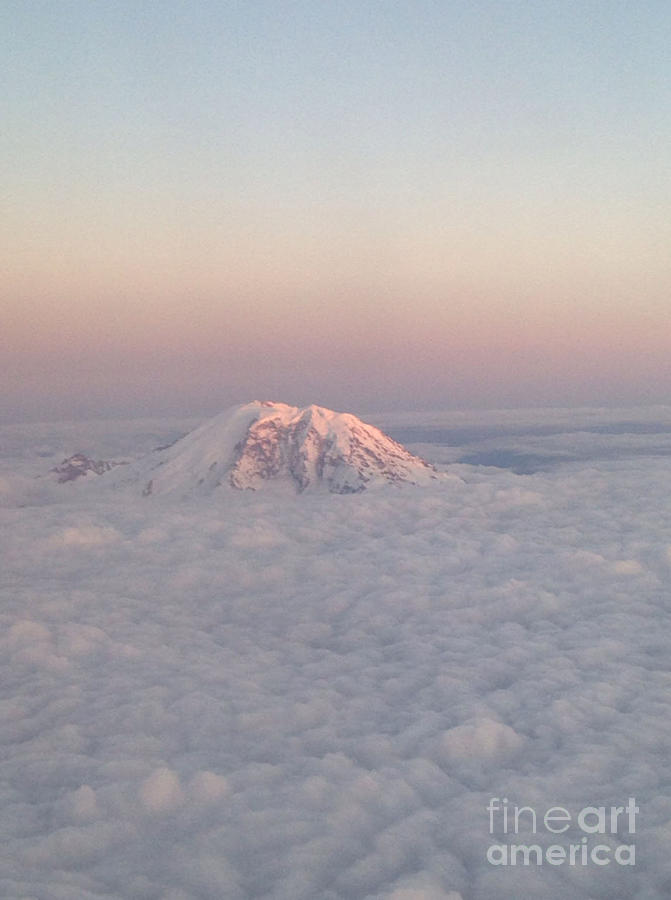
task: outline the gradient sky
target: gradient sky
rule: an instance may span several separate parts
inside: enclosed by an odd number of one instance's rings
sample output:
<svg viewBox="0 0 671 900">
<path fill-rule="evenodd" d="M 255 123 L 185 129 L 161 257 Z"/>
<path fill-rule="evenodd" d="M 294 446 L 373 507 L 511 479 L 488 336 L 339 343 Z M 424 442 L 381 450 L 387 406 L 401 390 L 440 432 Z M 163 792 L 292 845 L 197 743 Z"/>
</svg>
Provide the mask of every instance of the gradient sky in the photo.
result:
<svg viewBox="0 0 671 900">
<path fill-rule="evenodd" d="M 7 419 L 215 412 L 229 404 L 256 398 L 360 410 L 561 405 L 626 405 L 671 401 L 671 8 L 666 0 L 551 0 L 232 2 L 104 2 L 2 0 L 0 11 L 2 217 L 0 235 L 3 276 L 0 304 L 0 414 Z"/>
</svg>

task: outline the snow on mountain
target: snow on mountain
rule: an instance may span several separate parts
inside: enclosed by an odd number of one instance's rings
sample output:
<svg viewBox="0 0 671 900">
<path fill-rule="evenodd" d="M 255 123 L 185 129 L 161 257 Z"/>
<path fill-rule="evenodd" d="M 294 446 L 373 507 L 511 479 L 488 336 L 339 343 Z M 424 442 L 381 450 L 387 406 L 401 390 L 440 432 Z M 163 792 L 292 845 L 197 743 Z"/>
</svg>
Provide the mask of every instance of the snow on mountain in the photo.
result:
<svg viewBox="0 0 671 900">
<path fill-rule="evenodd" d="M 432 467 L 376 428 L 347 413 L 339 413 L 314 405 L 301 409 L 281 403 L 253 402 L 229 409 L 176 442 L 129 467 L 122 480 L 141 483 L 143 495 L 196 491 L 207 493 L 223 485 L 242 490 L 258 490 L 276 484 L 300 493 L 306 490 L 321 489 L 340 494 L 360 492 L 373 486 L 404 483 L 425 484 L 439 477 Z"/>
</svg>

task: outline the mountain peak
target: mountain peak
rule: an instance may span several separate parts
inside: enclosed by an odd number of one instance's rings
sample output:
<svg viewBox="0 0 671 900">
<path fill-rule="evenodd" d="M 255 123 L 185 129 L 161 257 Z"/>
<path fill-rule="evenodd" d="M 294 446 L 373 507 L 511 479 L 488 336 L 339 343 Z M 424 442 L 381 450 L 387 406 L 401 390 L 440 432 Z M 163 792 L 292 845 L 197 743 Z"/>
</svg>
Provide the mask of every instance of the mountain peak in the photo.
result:
<svg viewBox="0 0 671 900">
<path fill-rule="evenodd" d="M 142 482 L 144 495 L 193 491 L 207 493 L 223 487 L 245 490 L 267 489 L 272 485 L 301 493 L 307 490 L 324 490 L 334 493 L 356 493 L 383 484 L 426 483 L 437 476 L 433 468 L 376 428 L 347 413 L 341 413 L 316 405 L 300 408 L 277 402 L 255 401 L 230 408 L 168 447 L 137 463 L 135 477 Z"/>
<path fill-rule="evenodd" d="M 112 461 L 104 460 L 95 460 L 90 458 L 83 453 L 78 452 L 65 459 L 58 465 L 50 470 L 55 474 L 59 483 L 71 482 L 79 478 L 83 478 L 91 474 L 97 475 L 101 475 L 109 471 L 120 463 Z"/>
</svg>

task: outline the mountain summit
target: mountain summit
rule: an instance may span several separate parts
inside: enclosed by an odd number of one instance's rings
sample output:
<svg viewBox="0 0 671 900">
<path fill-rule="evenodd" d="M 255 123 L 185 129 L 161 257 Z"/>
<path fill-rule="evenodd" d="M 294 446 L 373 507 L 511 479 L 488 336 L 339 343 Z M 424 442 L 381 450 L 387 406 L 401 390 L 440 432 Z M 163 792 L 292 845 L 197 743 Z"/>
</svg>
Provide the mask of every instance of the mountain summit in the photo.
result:
<svg viewBox="0 0 671 900">
<path fill-rule="evenodd" d="M 73 481 L 79 478 L 84 478 L 91 475 L 102 475 L 121 463 L 113 461 L 103 460 L 95 460 L 90 458 L 83 453 L 79 452 L 65 459 L 57 466 L 49 470 L 57 476 L 58 483 L 63 483 Z"/>
<path fill-rule="evenodd" d="M 130 476 L 141 484 L 144 495 L 194 491 L 207 493 L 221 486 L 255 490 L 267 488 L 272 484 L 289 487 L 298 492 L 320 489 L 339 494 L 354 493 L 385 483 L 426 483 L 437 476 L 432 467 L 376 428 L 347 413 L 339 413 L 314 405 L 301 409 L 281 403 L 253 402 L 231 408 L 174 443 L 128 467 Z"/>
</svg>

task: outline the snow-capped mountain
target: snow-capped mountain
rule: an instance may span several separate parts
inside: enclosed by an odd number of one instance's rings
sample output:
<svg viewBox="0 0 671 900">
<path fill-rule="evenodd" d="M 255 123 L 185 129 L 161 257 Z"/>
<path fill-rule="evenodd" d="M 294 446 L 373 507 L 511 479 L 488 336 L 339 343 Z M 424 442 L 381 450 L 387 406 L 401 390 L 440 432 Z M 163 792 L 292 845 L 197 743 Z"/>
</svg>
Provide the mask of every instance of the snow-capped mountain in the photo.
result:
<svg viewBox="0 0 671 900">
<path fill-rule="evenodd" d="M 314 405 L 301 409 L 281 403 L 254 402 L 229 409 L 171 445 L 128 467 L 122 480 L 136 482 L 144 495 L 197 492 L 207 493 L 222 486 L 255 490 L 275 485 L 288 487 L 297 492 L 318 489 L 341 494 L 358 492 L 380 484 L 425 483 L 438 476 L 433 468 L 376 428 L 347 413 L 339 413 Z"/>
<path fill-rule="evenodd" d="M 82 453 L 76 453 L 64 460 L 57 466 L 50 470 L 56 476 L 56 480 L 60 483 L 70 482 L 91 475 L 102 475 L 121 463 L 105 460 L 94 460 Z"/>
</svg>

